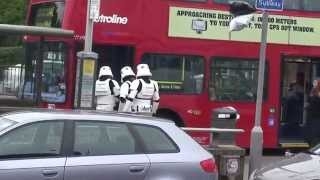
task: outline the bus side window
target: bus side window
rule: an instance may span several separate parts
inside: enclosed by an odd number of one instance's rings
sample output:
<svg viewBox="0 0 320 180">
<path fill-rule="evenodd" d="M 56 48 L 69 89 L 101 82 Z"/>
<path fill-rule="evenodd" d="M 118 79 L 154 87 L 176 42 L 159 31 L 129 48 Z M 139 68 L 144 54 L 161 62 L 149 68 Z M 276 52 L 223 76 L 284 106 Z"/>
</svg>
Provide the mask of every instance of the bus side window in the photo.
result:
<svg viewBox="0 0 320 180">
<path fill-rule="evenodd" d="M 258 80 L 258 60 L 247 59 L 233 58 L 212 58 L 210 67 L 211 71 L 209 86 L 210 88 L 210 100 L 231 101 L 255 101 L 256 97 L 257 88 Z M 264 88 L 264 98 L 266 98 L 267 90 L 266 92 L 267 86 L 266 87 L 267 78 L 267 68 Z"/>
<path fill-rule="evenodd" d="M 142 62 L 149 65 L 153 75 L 152 78 L 157 81 L 158 81 L 159 87 L 161 93 L 179 93 L 198 94 L 202 93 L 203 88 L 204 70 L 204 60 L 201 56 L 187 55 L 182 55 L 160 54 L 156 54 L 146 53 L 142 58 Z"/>
</svg>

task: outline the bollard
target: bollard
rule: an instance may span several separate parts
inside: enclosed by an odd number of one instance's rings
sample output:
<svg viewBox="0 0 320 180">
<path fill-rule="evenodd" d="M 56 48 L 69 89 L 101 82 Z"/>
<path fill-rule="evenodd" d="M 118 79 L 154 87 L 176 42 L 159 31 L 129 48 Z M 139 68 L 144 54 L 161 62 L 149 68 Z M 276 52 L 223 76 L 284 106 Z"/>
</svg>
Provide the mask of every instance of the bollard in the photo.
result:
<svg viewBox="0 0 320 180">
<path fill-rule="evenodd" d="M 219 175 L 219 180 L 243 180 L 244 170 L 245 151 L 244 149 L 234 145 L 215 145 L 217 146 L 208 147 L 207 149 L 215 158 L 216 164 L 218 165 Z"/>
</svg>

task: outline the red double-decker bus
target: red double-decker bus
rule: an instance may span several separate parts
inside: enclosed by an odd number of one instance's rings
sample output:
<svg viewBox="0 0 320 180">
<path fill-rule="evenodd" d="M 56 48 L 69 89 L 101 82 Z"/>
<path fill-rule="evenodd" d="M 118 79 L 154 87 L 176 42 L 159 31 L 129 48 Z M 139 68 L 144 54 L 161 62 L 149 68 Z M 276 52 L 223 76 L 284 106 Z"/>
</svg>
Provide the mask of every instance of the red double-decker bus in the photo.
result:
<svg viewBox="0 0 320 180">
<path fill-rule="evenodd" d="M 229 23 L 232 17 L 228 12 L 228 0 L 138 0 L 134 1 L 122 0 L 101 0 L 100 15 L 94 19 L 93 44 L 93 51 L 99 53 L 98 68 L 103 65 L 111 66 L 116 79 L 120 79 L 120 69 L 125 65 L 134 66 L 141 62 L 149 64 L 155 80 L 159 82 L 161 99 L 158 115 L 171 119 L 179 126 L 196 127 L 210 127 L 215 125 L 212 116 L 213 109 L 226 106 L 231 106 L 237 109 L 241 116 L 237 123 L 237 127 L 246 131 L 236 136 L 237 144 L 243 147 L 250 147 L 250 131 L 254 124 L 255 104 L 257 87 L 258 67 L 261 27 L 261 15 L 255 14 L 253 22 L 244 30 L 237 32 L 229 32 Z M 313 81 L 320 77 L 320 0 L 285 0 L 284 10 L 280 12 L 272 12 L 269 18 L 268 41 L 262 115 L 262 127 L 264 131 L 264 148 L 276 148 L 280 145 L 286 147 L 290 145 L 305 146 L 310 134 L 308 130 L 310 126 L 307 106 Z M 44 105 L 53 104 L 58 108 L 73 108 L 76 72 L 76 53 L 83 49 L 85 32 L 87 0 L 30 0 L 28 18 L 28 25 L 63 28 L 75 31 L 75 36 L 71 38 L 60 38 L 44 37 L 41 52 L 43 60 L 42 87 L 42 101 Z M 33 70 L 35 54 L 39 53 L 36 47 L 38 39 L 34 37 L 24 37 L 27 44 L 26 73 L 24 84 L 24 97 L 33 95 Z M 208 144 L 210 140 L 209 136 L 205 134 L 193 134 L 194 139 L 203 144 Z M 247 0 L 254 4 L 254 0 Z"/>
</svg>

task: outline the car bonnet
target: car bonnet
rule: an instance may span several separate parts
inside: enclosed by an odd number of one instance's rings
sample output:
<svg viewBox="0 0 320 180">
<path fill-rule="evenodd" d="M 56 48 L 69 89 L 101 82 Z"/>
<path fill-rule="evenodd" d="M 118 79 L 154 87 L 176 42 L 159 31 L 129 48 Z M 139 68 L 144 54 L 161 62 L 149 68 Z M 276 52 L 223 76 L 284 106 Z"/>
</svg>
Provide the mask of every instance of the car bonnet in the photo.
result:
<svg viewBox="0 0 320 180">
<path fill-rule="evenodd" d="M 288 179 L 292 180 L 309 179 L 320 179 L 320 158 L 318 155 L 314 155 L 305 153 L 300 153 L 288 159 L 283 160 L 275 163 L 273 163 L 257 171 L 256 170 L 255 176 L 257 177 L 261 177 L 261 179 L 270 179 L 275 180 L 279 179 L 284 180 Z"/>
</svg>

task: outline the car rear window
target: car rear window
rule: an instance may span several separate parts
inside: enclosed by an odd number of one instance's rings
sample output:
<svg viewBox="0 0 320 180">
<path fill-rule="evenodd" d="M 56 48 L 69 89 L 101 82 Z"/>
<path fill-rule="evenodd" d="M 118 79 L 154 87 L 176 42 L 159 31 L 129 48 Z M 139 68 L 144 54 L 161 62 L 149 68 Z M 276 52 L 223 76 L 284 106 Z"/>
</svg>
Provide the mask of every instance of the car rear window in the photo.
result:
<svg viewBox="0 0 320 180">
<path fill-rule="evenodd" d="M 134 128 L 137 132 L 142 140 L 143 145 L 144 143 L 145 152 L 148 153 L 175 153 L 179 152 L 179 148 L 178 147 L 173 141 L 164 131 L 157 127 L 142 125 L 134 125 Z"/>
<path fill-rule="evenodd" d="M 18 122 L 15 122 L 15 121 L 4 118 L 0 118 L 0 132 L 4 130 L 5 129 L 6 129 L 11 126 L 12 126 Z"/>
</svg>

